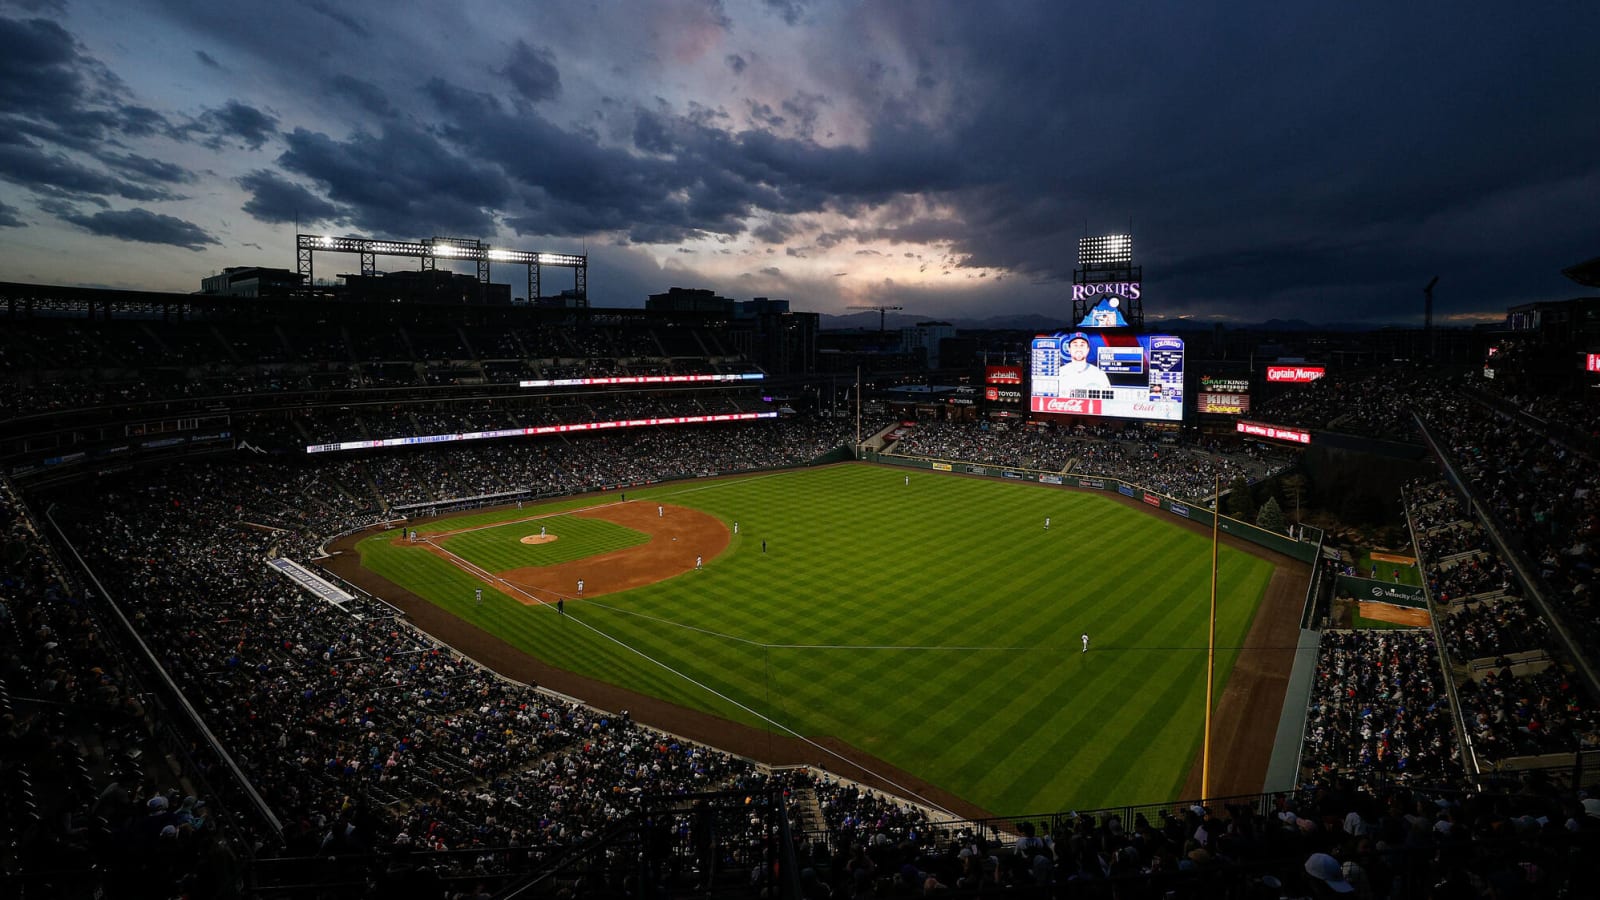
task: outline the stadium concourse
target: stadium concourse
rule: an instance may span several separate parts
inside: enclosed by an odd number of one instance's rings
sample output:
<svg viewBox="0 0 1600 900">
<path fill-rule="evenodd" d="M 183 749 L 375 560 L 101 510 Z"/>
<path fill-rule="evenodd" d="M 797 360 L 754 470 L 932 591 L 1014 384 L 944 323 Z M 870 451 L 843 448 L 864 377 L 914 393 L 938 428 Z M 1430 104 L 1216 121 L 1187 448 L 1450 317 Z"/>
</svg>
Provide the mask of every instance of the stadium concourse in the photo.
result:
<svg viewBox="0 0 1600 900">
<path fill-rule="evenodd" d="M 1069 897 L 1100 896 L 1583 896 L 1600 880 L 1600 803 L 1543 767 L 1511 779 L 1512 764 L 1595 746 L 1597 724 L 1581 651 L 1593 647 L 1594 446 L 1542 427 L 1512 397 L 1386 373 L 1386 409 L 1417 410 L 1473 504 L 1439 481 L 1411 485 L 1405 500 L 1436 616 L 1430 632 L 1324 632 L 1297 789 L 1250 803 L 1183 803 L 1013 823 L 937 823 L 920 807 L 812 770 L 779 771 L 639 725 L 626 710 L 602 710 L 494 675 L 442 646 L 383 604 L 359 599 L 341 608 L 297 590 L 263 565 L 269 556 L 309 559 L 325 538 L 415 504 L 481 503 L 498 496 L 550 496 L 667 478 L 803 464 L 848 440 L 841 426 L 812 418 L 316 458 L 243 453 L 227 459 L 183 460 L 20 497 L 8 479 L 0 487 L 0 640 L 3 644 L 4 890 L 13 896 L 489 896 L 585 848 L 655 798 L 724 791 L 743 798 L 782 796 L 798 810 L 794 842 L 779 849 L 766 819 L 750 808 L 703 828 L 698 806 L 672 815 L 658 835 L 678 865 L 661 871 L 602 856 L 550 894 L 568 897 L 682 893 L 773 894 L 772 859 L 792 851 L 806 898 L 993 892 Z M 1083 431 L 981 433 L 918 427 L 905 448 L 954 459 L 1059 463 L 1177 494 L 1221 475 L 1262 478 L 1286 461 L 1216 446 L 1171 444 Z M 599 421 L 621 410 L 682 409 L 681 397 L 526 398 L 481 408 L 275 408 L 236 415 L 241 438 L 265 450 L 384 435 L 454 433 L 506 421 Z M 237 389 L 290 390 L 260 369 L 191 385 L 138 366 L 145 346 L 130 337 L 65 331 L 28 337 L 27 358 L 9 370 L 35 372 L 39 359 L 93 359 L 121 351 L 127 364 L 107 381 L 28 379 L 12 414 Z M 401 366 L 350 362 L 332 374 L 364 385 L 444 383 L 451 376 L 409 331 L 387 344 L 324 346 L 310 329 L 279 331 L 276 351 L 317 359 L 407 359 Z M 1283 421 L 1411 433 L 1416 420 L 1369 417 L 1371 384 L 1319 384 Z M 151 326 L 166 352 L 196 363 L 245 356 L 243 335 L 208 330 L 191 344 Z M 570 372 L 625 370 L 574 342 Z M 743 408 L 743 394 L 707 392 L 696 408 Z M 527 332 L 516 351 L 572 336 Z M 518 365 L 547 377 L 567 364 Z M 440 333 L 440 360 L 462 353 Z M 52 545 L 56 522 L 71 543 Z M 496 369 L 479 357 L 475 378 Z"/>
</svg>

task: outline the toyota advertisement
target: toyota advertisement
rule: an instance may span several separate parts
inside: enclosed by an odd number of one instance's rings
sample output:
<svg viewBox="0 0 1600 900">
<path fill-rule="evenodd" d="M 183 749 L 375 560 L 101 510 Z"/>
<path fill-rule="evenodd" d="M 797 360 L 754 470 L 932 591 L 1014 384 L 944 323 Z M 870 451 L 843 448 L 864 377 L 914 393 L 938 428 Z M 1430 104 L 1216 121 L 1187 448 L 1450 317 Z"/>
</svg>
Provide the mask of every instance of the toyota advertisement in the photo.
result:
<svg viewBox="0 0 1600 900">
<path fill-rule="evenodd" d="M 1069 414 L 1181 422 L 1183 414 L 1184 342 L 1171 335 L 1144 335 L 1107 331 L 1077 331 L 1036 336 L 1031 343 L 1031 380 L 1030 411 L 1037 413 Z"/>
</svg>

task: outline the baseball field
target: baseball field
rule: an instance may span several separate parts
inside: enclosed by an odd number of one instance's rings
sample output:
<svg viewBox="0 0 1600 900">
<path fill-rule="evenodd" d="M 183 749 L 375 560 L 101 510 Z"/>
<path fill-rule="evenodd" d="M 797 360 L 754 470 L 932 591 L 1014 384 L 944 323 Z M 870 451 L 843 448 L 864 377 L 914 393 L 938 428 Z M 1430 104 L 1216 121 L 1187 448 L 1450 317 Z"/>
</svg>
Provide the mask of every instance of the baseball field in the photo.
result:
<svg viewBox="0 0 1600 900">
<path fill-rule="evenodd" d="M 725 721 L 745 734 L 742 748 L 781 745 L 810 763 L 828 765 L 849 755 L 892 790 L 962 799 L 968 807 L 1014 815 L 1184 797 L 1201 741 L 1211 545 L 1207 532 L 1097 493 L 859 464 L 844 465 L 665 485 L 528 506 L 431 520 L 364 537 L 355 547 L 366 584 L 433 607 L 411 610 L 431 631 L 453 622 L 492 645 L 488 655 L 527 654 L 547 673 L 570 673 L 580 685 L 606 685 L 704 721 Z M 1219 556 L 1218 698 L 1273 576 L 1274 562 L 1226 545 Z"/>
</svg>

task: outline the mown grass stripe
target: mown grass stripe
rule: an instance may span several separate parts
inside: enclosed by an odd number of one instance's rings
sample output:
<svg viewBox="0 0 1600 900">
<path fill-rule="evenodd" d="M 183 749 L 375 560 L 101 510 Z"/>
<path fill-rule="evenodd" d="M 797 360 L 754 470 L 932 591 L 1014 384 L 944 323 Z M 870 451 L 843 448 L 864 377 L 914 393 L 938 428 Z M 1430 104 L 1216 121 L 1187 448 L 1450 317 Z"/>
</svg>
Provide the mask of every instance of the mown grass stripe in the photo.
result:
<svg viewBox="0 0 1600 900">
<path fill-rule="evenodd" d="M 1040 810 L 1151 795 L 1180 785 L 1193 754 L 1188 714 L 1205 641 L 1209 541 L 1163 518 L 1093 493 L 917 472 L 908 487 L 901 471 L 853 465 L 629 491 L 629 501 L 692 506 L 742 529 L 703 573 L 605 597 L 604 605 L 568 604 L 571 615 L 685 673 L 686 682 L 582 627 L 551 627 L 548 613 L 487 591 L 483 608 L 471 605 L 472 578 L 424 552 L 402 561 L 377 544 L 363 543 L 363 562 L 554 665 L 765 728 L 758 718 L 710 695 L 697 681 L 805 733 L 836 736 L 992 810 Z M 1218 641 L 1240 642 L 1271 574 L 1267 562 L 1224 548 Z M 527 529 L 524 521 L 442 539 L 453 549 L 462 541 L 486 567 L 524 559 L 502 545 Z M 437 532 L 544 516 L 575 521 L 569 511 L 597 504 L 594 497 L 436 522 Z M 1092 633 L 1096 650 L 1078 654 L 1077 635 Z M 805 649 L 751 646 L 757 644 L 834 645 Z M 990 649 L 857 649 L 866 646 Z M 1111 772 L 1113 765 L 1142 770 L 1138 775 Z"/>
</svg>

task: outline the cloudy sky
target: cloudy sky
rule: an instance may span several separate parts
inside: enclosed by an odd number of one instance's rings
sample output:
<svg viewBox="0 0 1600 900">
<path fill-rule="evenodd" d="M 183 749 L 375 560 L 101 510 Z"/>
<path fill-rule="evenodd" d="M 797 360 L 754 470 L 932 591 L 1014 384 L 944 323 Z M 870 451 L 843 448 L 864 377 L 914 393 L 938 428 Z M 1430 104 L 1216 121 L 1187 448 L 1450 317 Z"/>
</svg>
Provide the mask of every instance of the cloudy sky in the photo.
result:
<svg viewBox="0 0 1600 900">
<path fill-rule="evenodd" d="M 294 230 L 405 239 L 457 235 L 517 249 L 588 253 L 591 302 L 629 307 L 670 286 L 708 287 L 728 297 L 783 296 L 800 308 L 834 313 L 856 304 L 899 304 L 915 315 L 976 317 L 1064 311 L 1079 236 L 1131 229 L 1144 270 L 1146 315 L 1420 322 L 1423 284 L 1438 274 L 1437 314 L 1460 322 L 1500 314 L 1510 304 L 1584 294 L 1558 271 L 1600 252 L 1600 2 L 1446 3 L 906 2 L 826 0 L 578 2 L 367 0 L 0 0 L 0 280 L 188 291 L 225 265 L 295 268 Z M 318 274 L 355 269 L 354 258 L 317 258 Z M 568 269 L 546 269 L 546 290 L 567 286 Z M 518 286 L 523 271 L 506 267 L 495 278 Z M 413 267 L 414 261 L 378 258 L 379 269 Z"/>
</svg>

